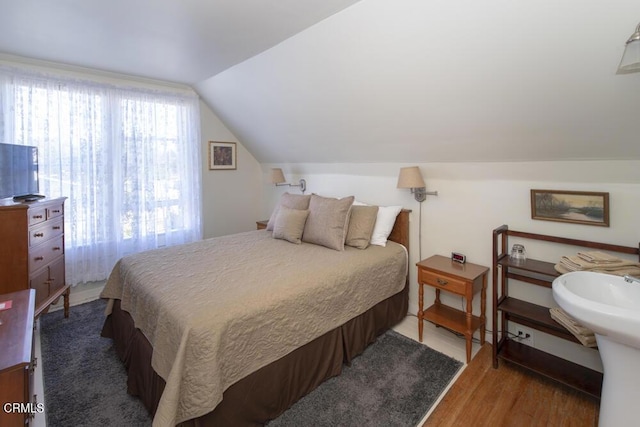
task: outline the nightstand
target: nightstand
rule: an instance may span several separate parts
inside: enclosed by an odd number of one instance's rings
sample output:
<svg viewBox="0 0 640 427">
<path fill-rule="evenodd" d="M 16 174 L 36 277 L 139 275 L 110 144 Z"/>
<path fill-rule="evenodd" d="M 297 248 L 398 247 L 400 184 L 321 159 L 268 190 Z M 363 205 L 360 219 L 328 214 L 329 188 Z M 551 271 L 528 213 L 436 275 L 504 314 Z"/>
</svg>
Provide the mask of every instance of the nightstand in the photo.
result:
<svg viewBox="0 0 640 427">
<path fill-rule="evenodd" d="M 466 352 L 467 364 L 471 359 L 472 338 L 476 330 L 480 329 L 480 340 L 483 345 L 485 341 L 486 309 L 486 295 L 488 267 L 469 263 L 460 264 L 445 256 L 435 255 L 417 263 L 418 271 L 419 296 L 418 327 L 420 343 L 422 342 L 423 332 L 423 320 L 428 320 L 436 325 L 464 335 L 466 340 Z M 462 311 L 442 304 L 440 300 L 440 291 L 444 291 L 464 297 L 466 301 L 466 310 Z M 434 287 L 436 295 L 434 304 L 424 311 L 424 285 Z M 479 290 L 481 294 L 481 311 L 480 316 L 473 315 L 472 310 L 473 297 Z"/>
<path fill-rule="evenodd" d="M 259 220 L 261 221 L 256 221 L 257 230 L 261 230 L 266 229 L 268 222 L 268 220 Z"/>
</svg>

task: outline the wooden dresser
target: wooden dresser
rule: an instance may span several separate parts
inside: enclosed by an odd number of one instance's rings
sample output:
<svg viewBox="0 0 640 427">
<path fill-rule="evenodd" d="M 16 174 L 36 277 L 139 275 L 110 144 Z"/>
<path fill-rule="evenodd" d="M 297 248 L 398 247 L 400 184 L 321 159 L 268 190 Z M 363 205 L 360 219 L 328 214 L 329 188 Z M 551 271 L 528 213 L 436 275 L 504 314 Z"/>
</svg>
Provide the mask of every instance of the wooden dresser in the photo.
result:
<svg viewBox="0 0 640 427">
<path fill-rule="evenodd" d="M 33 342 L 35 290 L 24 290 L 7 294 L 0 294 L 0 304 L 11 301 L 11 308 L 0 311 L 0 361 L 0 416 L 0 426 L 6 427 L 17 426 L 24 426 L 29 424 L 35 412 L 44 410 L 43 404 L 37 402 L 37 397 L 33 393 L 33 374 L 35 363 L 33 356 L 34 347 Z"/>
<path fill-rule="evenodd" d="M 47 311 L 49 306 L 63 296 L 64 300 L 65 317 L 68 317 L 69 303 L 69 288 L 65 280 L 64 213 L 64 203 L 67 198 L 44 199 L 34 202 L 15 202 L 10 199 L 0 200 L 0 295 L 26 289 L 36 290 L 35 301 L 35 316 Z"/>
</svg>

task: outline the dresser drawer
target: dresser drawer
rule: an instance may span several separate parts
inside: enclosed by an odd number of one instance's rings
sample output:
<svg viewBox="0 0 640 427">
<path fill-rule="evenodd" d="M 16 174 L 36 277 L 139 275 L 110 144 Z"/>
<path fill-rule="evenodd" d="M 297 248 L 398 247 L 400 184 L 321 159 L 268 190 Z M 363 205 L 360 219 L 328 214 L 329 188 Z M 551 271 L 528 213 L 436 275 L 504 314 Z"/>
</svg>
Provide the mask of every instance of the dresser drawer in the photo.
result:
<svg viewBox="0 0 640 427">
<path fill-rule="evenodd" d="M 453 293 L 461 295 L 465 295 L 466 290 L 466 286 L 465 282 L 450 276 L 440 273 L 436 273 L 423 269 L 419 269 L 418 276 L 418 281 L 422 283 Z"/>
<path fill-rule="evenodd" d="M 60 258 L 54 261 L 48 268 L 49 274 L 49 291 L 50 295 L 54 294 L 65 286 L 65 258 Z"/>
<path fill-rule="evenodd" d="M 63 218 L 59 216 L 59 218 L 48 221 L 41 225 L 34 227 L 30 228 L 29 235 L 29 242 L 30 246 L 34 246 L 42 242 L 58 236 L 62 235 L 63 231 Z"/>
<path fill-rule="evenodd" d="M 58 217 L 62 217 L 63 213 L 63 206 L 62 204 L 46 208 L 46 215 L 47 219 L 57 218 Z"/>
<path fill-rule="evenodd" d="M 36 208 L 30 208 L 28 211 L 28 222 L 29 226 L 35 225 L 46 221 L 47 217 L 47 209 L 43 207 Z"/>
<path fill-rule="evenodd" d="M 29 258 L 30 271 L 34 272 L 38 269 L 48 264 L 57 257 L 62 255 L 64 253 L 63 238 L 64 237 L 60 236 L 45 242 L 29 252 Z"/>
<path fill-rule="evenodd" d="M 43 302 L 48 298 L 50 294 L 50 290 L 49 269 L 45 268 L 36 274 L 30 277 L 30 287 L 36 291 L 35 302 L 36 306 L 40 305 Z"/>
</svg>

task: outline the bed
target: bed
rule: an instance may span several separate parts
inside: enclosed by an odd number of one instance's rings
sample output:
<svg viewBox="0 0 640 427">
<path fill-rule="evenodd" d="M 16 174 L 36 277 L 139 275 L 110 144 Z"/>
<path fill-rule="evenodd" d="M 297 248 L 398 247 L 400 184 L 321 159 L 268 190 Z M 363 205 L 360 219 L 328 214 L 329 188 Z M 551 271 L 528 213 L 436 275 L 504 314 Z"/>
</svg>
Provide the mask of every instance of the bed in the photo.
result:
<svg viewBox="0 0 640 427">
<path fill-rule="evenodd" d="M 406 316 L 408 304 L 408 211 L 403 210 L 397 216 L 386 247 L 370 245 L 365 250 L 347 247 L 339 251 L 305 241 L 297 245 L 272 237 L 273 230 L 259 230 L 146 252 L 123 258 L 115 267 L 102 294 L 109 302 L 102 335 L 111 339 L 128 372 L 127 391 L 139 397 L 154 417 L 153 425 L 263 425 L 280 414 L 327 379 L 340 373 L 343 365 L 359 354 L 381 334 Z"/>
</svg>

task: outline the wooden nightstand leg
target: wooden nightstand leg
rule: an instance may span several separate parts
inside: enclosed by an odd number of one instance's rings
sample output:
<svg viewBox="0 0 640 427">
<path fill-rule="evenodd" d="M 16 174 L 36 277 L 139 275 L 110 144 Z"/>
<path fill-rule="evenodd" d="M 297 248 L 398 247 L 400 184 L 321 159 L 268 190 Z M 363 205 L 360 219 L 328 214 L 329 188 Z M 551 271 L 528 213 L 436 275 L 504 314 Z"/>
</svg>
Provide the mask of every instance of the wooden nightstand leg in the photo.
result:
<svg viewBox="0 0 640 427">
<path fill-rule="evenodd" d="M 481 315 L 480 317 L 483 323 L 480 329 L 480 335 L 481 345 L 484 345 L 485 341 L 486 323 L 486 300 L 487 278 L 486 272 L 482 277 L 481 300 Z"/>
<path fill-rule="evenodd" d="M 466 345 L 466 353 L 467 363 L 469 363 L 471 359 L 472 343 L 473 338 L 472 321 L 472 309 L 473 311 L 472 302 L 472 294 L 467 296 L 466 301 L 466 320 L 467 324 Z"/>
<path fill-rule="evenodd" d="M 439 305 L 441 304 L 440 295 L 440 289 L 436 288 L 435 291 L 435 296 L 434 305 Z M 440 326 L 440 325 L 436 323 L 433 325 L 437 328 L 441 327 Z"/>
</svg>

